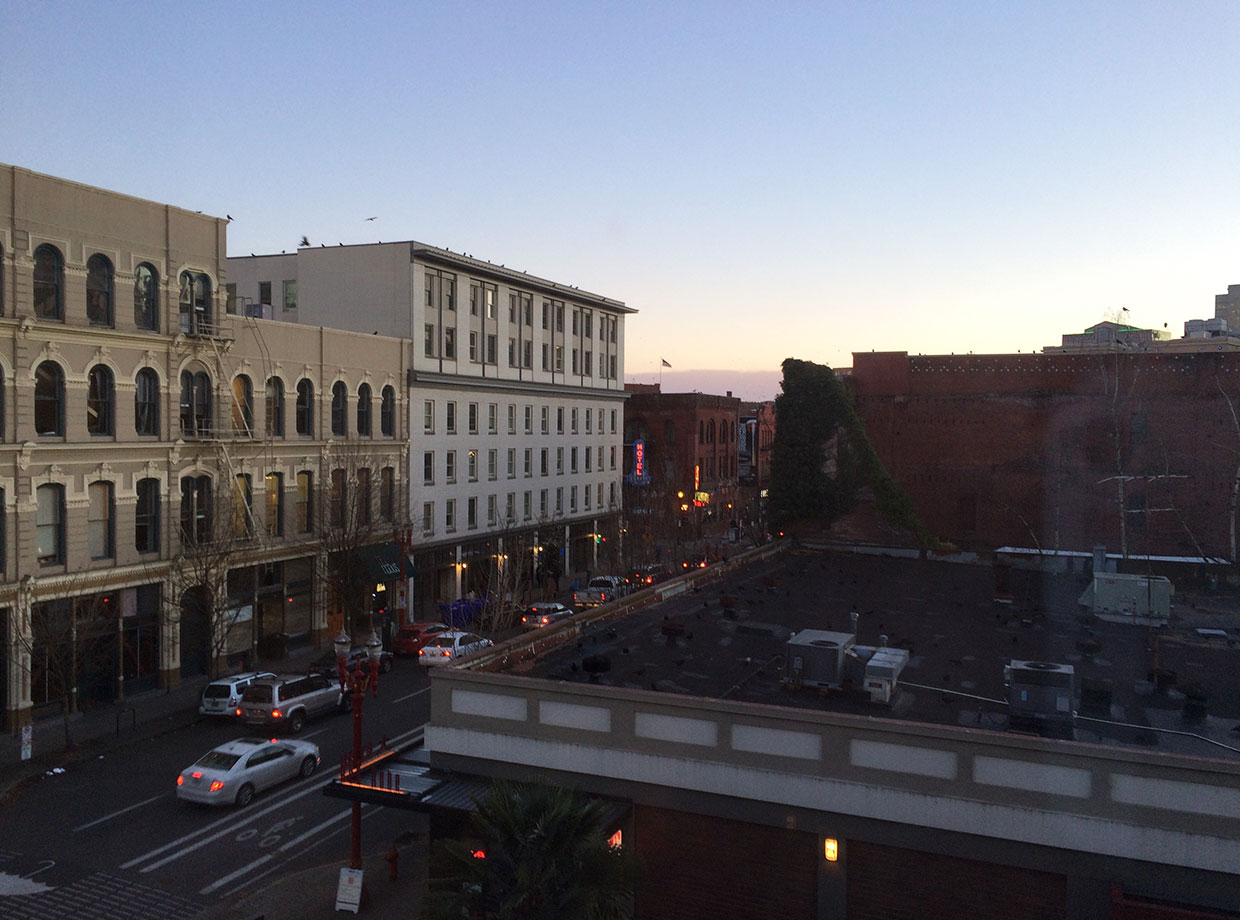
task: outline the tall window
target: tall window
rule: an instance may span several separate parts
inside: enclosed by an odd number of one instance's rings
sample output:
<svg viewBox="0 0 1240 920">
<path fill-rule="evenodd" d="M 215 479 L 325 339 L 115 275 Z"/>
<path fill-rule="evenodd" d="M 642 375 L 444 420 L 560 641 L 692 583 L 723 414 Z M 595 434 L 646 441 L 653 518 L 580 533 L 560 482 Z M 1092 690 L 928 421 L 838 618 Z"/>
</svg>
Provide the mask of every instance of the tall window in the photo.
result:
<svg viewBox="0 0 1240 920">
<path fill-rule="evenodd" d="M 180 277 L 179 318 L 181 331 L 187 334 L 208 335 L 212 333 L 211 282 L 207 276 L 186 271 Z"/>
<path fill-rule="evenodd" d="M 283 381 L 278 377 L 269 377 L 266 382 L 265 396 L 266 432 L 269 437 L 282 437 L 284 433 L 284 390 Z"/>
<path fill-rule="evenodd" d="M 87 420 L 87 431 L 93 435 L 109 435 L 113 433 L 113 377 L 111 372 L 106 366 L 97 365 L 90 370 L 88 377 Z"/>
<path fill-rule="evenodd" d="M 88 509 L 87 526 L 88 548 L 91 559 L 104 559 L 114 557 L 114 507 L 112 483 L 100 481 L 88 485 Z"/>
<path fill-rule="evenodd" d="M 389 522 L 394 521 L 395 493 L 394 467 L 383 467 L 381 473 L 379 504 L 379 516 L 382 521 Z"/>
<path fill-rule="evenodd" d="M 64 429 L 63 421 L 64 379 L 63 373 L 59 365 L 51 361 L 45 361 L 38 366 L 35 375 L 35 411 L 34 415 L 36 434 L 48 436 L 63 435 Z"/>
<path fill-rule="evenodd" d="M 283 536 L 283 522 L 284 517 L 283 508 L 284 497 L 283 480 L 283 473 L 268 473 L 265 477 L 265 490 L 266 496 L 264 521 L 267 534 L 275 536 Z"/>
<path fill-rule="evenodd" d="M 371 471 L 367 468 L 359 468 L 356 472 L 358 493 L 356 498 L 357 506 L 357 519 L 359 524 L 366 525 L 371 523 L 372 510 Z"/>
<path fill-rule="evenodd" d="M 158 276 L 152 265 L 143 262 L 135 269 L 134 300 L 134 320 L 137 328 L 147 330 L 159 330 L 158 311 L 159 305 Z"/>
<path fill-rule="evenodd" d="M 298 533 L 309 533 L 313 528 L 313 474 L 308 471 L 299 471 L 296 477 L 296 495 L 295 528 Z"/>
<path fill-rule="evenodd" d="M 193 372 L 186 370 L 181 373 L 180 418 L 180 429 L 185 434 L 203 436 L 211 433 L 211 388 L 209 376 L 203 371 Z"/>
<path fill-rule="evenodd" d="M 347 388 L 343 382 L 337 381 L 332 388 L 331 417 L 331 430 L 333 435 L 344 436 L 346 432 L 347 404 Z"/>
<path fill-rule="evenodd" d="M 181 492 L 180 523 L 182 543 L 192 546 L 207 543 L 211 538 L 212 525 L 211 502 L 212 489 L 210 477 L 206 475 L 182 477 L 180 482 Z"/>
<path fill-rule="evenodd" d="M 369 437 L 372 432 L 372 422 L 371 389 L 368 384 L 363 383 L 358 387 L 356 412 L 357 424 L 357 433 L 361 436 Z"/>
<path fill-rule="evenodd" d="M 380 418 L 381 434 L 389 437 L 394 435 L 395 427 L 394 423 L 395 417 L 395 392 L 393 387 L 385 386 L 382 391 L 381 400 Z"/>
<path fill-rule="evenodd" d="M 234 536 L 241 538 L 252 536 L 253 532 L 252 482 L 249 474 L 237 474 L 234 478 L 235 490 L 234 494 L 233 521 Z"/>
<path fill-rule="evenodd" d="M 39 485 L 36 491 L 37 506 L 36 517 L 36 548 L 37 558 L 40 565 L 56 565 L 64 562 L 64 526 L 65 522 L 64 487 L 58 484 Z"/>
<path fill-rule="evenodd" d="M 312 382 L 304 378 L 298 382 L 295 413 L 296 417 L 296 431 L 298 435 L 312 437 L 314 433 L 314 388 Z"/>
<path fill-rule="evenodd" d="M 138 435 L 157 435 L 159 420 L 159 381 L 157 373 L 152 368 L 142 368 L 137 374 L 135 380 L 135 430 Z"/>
<path fill-rule="evenodd" d="M 103 255 L 96 253 L 87 260 L 86 295 L 86 311 L 89 324 L 96 326 L 113 326 L 113 270 L 111 262 Z"/>
<path fill-rule="evenodd" d="M 34 255 L 33 283 L 34 309 L 36 317 L 46 319 L 63 319 L 63 259 L 59 251 L 55 247 L 45 244 L 36 248 Z"/>
<path fill-rule="evenodd" d="M 330 476 L 330 498 L 329 519 L 331 526 L 340 527 L 345 523 L 345 507 L 347 496 L 346 472 L 343 468 L 332 469 Z"/>
<path fill-rule="evenodd" d="M 146 478 L 138 481 L 136 490 L 135 535 L 135 547 L 140 554 L 158 551 L 159 532 L 160 484 L 158 480 L 153 478 Z"/>
<path fill-rule="evenodd" d="M 232 384 L 233 397 L 231 411 L 233 433 L 248 435 L 252 433 L 253 427 L 253 396 L 251 379 L 246 375 L 242 374 L 234 378 Z"/>
</svg>

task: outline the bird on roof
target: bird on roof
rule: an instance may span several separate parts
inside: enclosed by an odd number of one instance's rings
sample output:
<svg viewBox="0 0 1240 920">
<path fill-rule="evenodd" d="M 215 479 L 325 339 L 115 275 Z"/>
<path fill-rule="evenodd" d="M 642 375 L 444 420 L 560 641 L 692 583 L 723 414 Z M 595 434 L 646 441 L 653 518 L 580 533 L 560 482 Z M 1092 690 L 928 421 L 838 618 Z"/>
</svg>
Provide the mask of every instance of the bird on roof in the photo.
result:
<svg viewBox="0 0 1240 920">
<path fill-rule="evenodd" d="M 311 245 L 309 239 L 308 241 L 308 236 L 304 235 L 301 238 L 299 245 L 301 247 L 307 247 Z"/>
<path fill-rule="evenodd" d="M 226 215 L 227 222 L 228 220 L 230 223 L 233 219 L 231 215 Z"/>
</svg>

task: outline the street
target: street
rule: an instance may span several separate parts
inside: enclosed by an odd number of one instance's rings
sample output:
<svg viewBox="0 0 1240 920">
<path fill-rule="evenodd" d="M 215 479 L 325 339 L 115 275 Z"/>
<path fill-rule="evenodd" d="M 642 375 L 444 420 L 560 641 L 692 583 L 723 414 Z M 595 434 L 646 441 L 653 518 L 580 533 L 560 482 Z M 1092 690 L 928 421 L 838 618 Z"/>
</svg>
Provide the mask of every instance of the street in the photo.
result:
<svg viewBox="0 0 1240 920">
<path fill-rule="evenodd" d="M 175 798 L 177 772 L 221 742 L 262 731 L 236 722 L 204 718 L 187 727 L 90 759 L 78 761 L 22 789 L 5 807 L 0 848 L 0 911 L 8 920 L 123 917 L 133 920 L 179 920 L 235 899 L 283 874 L 325 864 L 331 874 L 348 861 L 350 805 L 322 796 L 322 788 L 336 776 L 342 756 L 351 749 L 352 718 L 347 715 L 330 715 L 308 723 L 297 737 L 319 744 L 323 762 L 309 779 L 292 781 L 264 792 L 247 808 L 197 806 Z M 378 697 L 367 696 L 364 713 L 364 742 L 377 745 L 385 736 L 393 747 L 419 740 L 429 714 L 429 679 L 414 659 L 397 659 L 392 671 L 380 679 Z M 410 814 L 369 805 L 362 809 L 362 846 L 367 852 L 388 844 L 411 826 Z"/>
</svg>

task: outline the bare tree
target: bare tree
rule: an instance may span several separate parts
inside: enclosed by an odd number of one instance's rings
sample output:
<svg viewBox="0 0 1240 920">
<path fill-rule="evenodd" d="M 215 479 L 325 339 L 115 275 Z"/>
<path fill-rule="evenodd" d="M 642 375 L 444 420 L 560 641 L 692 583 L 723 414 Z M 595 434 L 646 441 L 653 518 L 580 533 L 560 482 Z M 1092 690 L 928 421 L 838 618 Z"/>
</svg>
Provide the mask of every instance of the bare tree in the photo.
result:
<svg viewBox="0 0 1240 920">
<path fill-rule="evenodd" d="M 1104 478 L 1101 482 L 1111 481 L 1115 484 L 1119 531 L 1122 557 L 1126 559 L 1129 554 L 1129 546 L 1127 524 L 1127 484 L 1133 478 L 1128 471 L 1131 449 L 1131 441 L 1128 428 L 1123 414 L 1131 404 L 1137 389 L 1138 377 L 1137 366 L 1126 355 L 1122 367 L 1119 352 L 1109 356 L 1101 356 L 1099 360 L 1103 395 L 1106 401 L 1110 425 L 1110 435 L 1115 475 Z M 1110 356 L 1112 367 L 1108 369 L 1106 361 Z M 1124 369 L 1129 371 L 1125 380 Z"/>
</svg>

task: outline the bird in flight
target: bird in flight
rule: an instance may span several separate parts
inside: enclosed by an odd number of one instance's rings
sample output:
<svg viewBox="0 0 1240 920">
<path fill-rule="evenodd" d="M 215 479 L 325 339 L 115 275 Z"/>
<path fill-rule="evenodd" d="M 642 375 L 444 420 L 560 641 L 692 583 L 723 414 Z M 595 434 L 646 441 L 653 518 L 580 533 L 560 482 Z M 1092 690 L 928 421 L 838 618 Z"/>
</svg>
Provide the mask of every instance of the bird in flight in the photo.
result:
<svg viewBox="0 0 1240 920">
<path fill-rule="evenodd" d="M 373 216 L 365 219 L 367 221 L 373 221 L 377 219 L 377 216 Z"/>
</svg>

